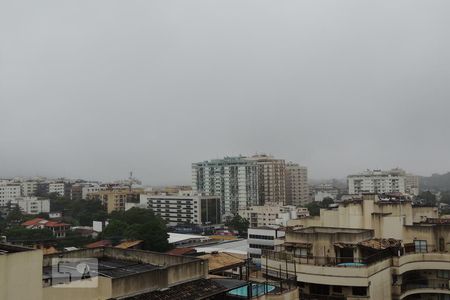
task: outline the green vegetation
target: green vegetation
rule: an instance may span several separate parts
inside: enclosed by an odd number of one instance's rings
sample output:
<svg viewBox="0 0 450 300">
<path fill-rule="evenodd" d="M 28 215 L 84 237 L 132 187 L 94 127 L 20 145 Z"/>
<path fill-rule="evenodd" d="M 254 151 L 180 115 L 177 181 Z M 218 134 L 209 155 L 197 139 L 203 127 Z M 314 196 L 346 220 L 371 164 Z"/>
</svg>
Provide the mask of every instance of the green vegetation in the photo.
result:
<svg viewBox="0 0 450 300">
<path fill-rule="evenodd" d="M 446 192 L 442 192 L 441 195 L 440 202 L 442 203 L 449 204 L 450 206 L 450 191 L 444 191 Z"/>
<path fill-rule="evenodd" d="M 226 226 L 233 230 L 238 231 L 239 236 L 244 237 L 246 238 L 249 225 L 249 221 L 239 215 L 235 215 L 232 219 L 225 223 Z"/>
<path fill-rule="evenodd" d="M 328 208 L 330 204 L 333 204 L 334 202 L 332 198 L 326 197 L 321 202 L 315 201 L 308 203 L 306 206 L 311 216 L 319 216 L 320 214 L 320 209 L 323 208 Z"/>
<path fill-rule="evenodd" d="M 113 242 L 117 242 L 123 239 L 143 240 L 143 249 L 147 250 L 163 252 L 170 249 L 170 245 L 168 242 L 168 235 L 165 221 L 155 214 L 150 210 L 138 208 L 133 208 L 124 212 L 113 212 L 110 216 L 111 220 L 105 230 L 102 234 L 102 238 L 112 240 Z"/>
<path fill-rule="evenodd" d="M 426 205 L 435 206 L 437 203 L 436 195 L 429 191 L 423 191 L 425 192 L 421 192 L 418 196 L 417 199 L 419 199 L 423 205 Z"/>
<path fill-rule="evenodd" d="M 450 172 L 445 173 L 447 174 L 433 174 L 432 176 L 428 177 L 421 177 L 420 180 L 420 189 L 422 190 L 443 191 L 450 191 Z"/>
<path fill-rule="evenodd" d="M 72 224 L 75 226 L 92 226 L 92 221 L 105 221 L 108 216 L 105 210 L 100 201 L 96 200 L 69 200 L 62 197 L 54 196 L 50 196 L 50 203 L 52 211 L 59 211 L 63 212 L 64 217 L 64 221 Z"/>
<path fill-rule="evenodd" d="M 45 229 L 29 229 L 17 226 L 5 230 L 4 233 L 8 238 L 9 242 L 10 241 L 16 242 L 14 241 L 29 243 L 35 241 L 44 241 L 53 239 L 53 235 L 51 230 Z"/>
</svg>

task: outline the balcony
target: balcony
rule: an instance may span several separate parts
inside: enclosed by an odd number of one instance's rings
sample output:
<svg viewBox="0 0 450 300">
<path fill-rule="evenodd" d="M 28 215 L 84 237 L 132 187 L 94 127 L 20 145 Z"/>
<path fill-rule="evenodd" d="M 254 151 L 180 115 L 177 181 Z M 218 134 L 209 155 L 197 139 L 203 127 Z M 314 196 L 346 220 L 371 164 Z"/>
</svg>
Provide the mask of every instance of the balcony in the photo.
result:
<svg viewBox="0 0 450 300">
<path fill-rule="evenodd" d="M 369 286 L 369 277 L 381 270 L 388 269 L 391 265 L 390 253 L 382 252 L 372 257 L 360 258 L 328 257 L 316 257 L 312 256 L 298 257 L 288 253 L 264 250 L 261 260 L 263 273 L 266 268 L 269 273 L 289 273 L 289 275 L 296 275 L 303 282 L 325 285 L 336 285 L 347 286 L 351 281 L 351 285 L 357 287 L 365 287 Z"/>
<path fill-rule="evenodd" d="M 399 286 L 401 290 L 401 294 L 399 299 L 404 299 L 408 297 L 413 295 L 428 294 L 445 294 L 450 295 L 449 283 L 449 279 L 419 279 L 417 280 L 407 280 L 403 282 Z"/>
</svg>

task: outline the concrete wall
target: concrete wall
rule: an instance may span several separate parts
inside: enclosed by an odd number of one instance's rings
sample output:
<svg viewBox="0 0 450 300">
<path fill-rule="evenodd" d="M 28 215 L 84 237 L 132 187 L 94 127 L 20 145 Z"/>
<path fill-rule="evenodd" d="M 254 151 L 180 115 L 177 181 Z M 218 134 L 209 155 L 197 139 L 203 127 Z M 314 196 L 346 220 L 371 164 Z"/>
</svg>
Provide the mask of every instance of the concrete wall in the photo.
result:
<svg viewBox="0 0 450 300">
<path fill-rule="evenodd" d="M 0 299 L 11 300 L 33 299 L 40 300 L 42 299 L 42 250 L 32 250 L 23 252 L 9 253 L 5 255 L 0 255 Z"/>
<path fill-rule="evenodd" d="M 370 299 L 391 299 L 392 291 L 392 287 L 391 264 L 391 260 L 387 260 L 373 266 L 371 270 L 369 270 L 369 274 L 372 274 L 369 278 L 369 289 L 368 294 L 370 295 Z"/>
<path fill-rule="evenodd" d="M 96 248 L 94 249 L 85 249 L 69 252 L 63 254 L 65 258 L 93 258 L 110 257 L 115 259 L 133 261 L 161 266 L 161 268 L 120 278 L 112 278 L 99 277 L 99 284 L 98 288 L 85 288 L 79 289 L 59 288 L 49 287 L 44 289 L 45 300 L 50 299 L 108 299 L 114 297 L 130 296 L 135 294 L 168 287 L 185 282 L 207 277 L 208 271 L 208 262 L 200 259 L 190 257 L 170 255 L 154 252 L 138 250 L 127 250 L 115 248 Z M 53 258 L 58 258 L 60 254 L 44 256 L 44 265 L 51 266 Z M 70 298 L 62 296 L 69 292 L 71 294 Z"/>
<path fill-rule="evenodd" d="M 166 288 L 168 285 L 168 269 L 162 269 L 158 270 L 154 270 L 146 272 L 120 278 L 112 278 L 112 289 L 111 296 L 115 298 L 116 297 L 128 296 L 144 292 L 148 292 L 162 288 Z"/>
<path fill-rule="evenodd" d="M 55 287 L 51 286 L 43 288 L 43 299 L 46 300 L 81 300 L 79 299 L 88 300 L 104 300 L 112 298 L 112 282 L 110 278 L 102 277 L 98 277 L 98 286 L 95 288 L 81 288 Z"/>
<path fill-rule="evenodd" d="M 434 207 L 413 207 L 412 211 L 413 213 L 413 222 L 417 223 L 421 222 L 424 218 L 424 217 L 433 218 L 439 218 L 438 209 Z"/>
</svg>

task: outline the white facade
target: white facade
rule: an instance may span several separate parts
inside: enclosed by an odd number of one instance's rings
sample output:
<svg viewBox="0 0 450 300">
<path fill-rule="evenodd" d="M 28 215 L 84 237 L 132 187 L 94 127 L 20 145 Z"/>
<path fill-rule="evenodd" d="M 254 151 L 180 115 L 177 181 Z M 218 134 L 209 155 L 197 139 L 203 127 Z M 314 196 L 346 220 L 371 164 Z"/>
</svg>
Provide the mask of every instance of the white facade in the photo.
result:
<svg viewBox="0 0 450 300">
<path fill-rule="evenodd" d="M 410 174 L 406 174 L 405 181 L 405 188 L 407 193 L 413 196 L 418 196 L 420 192 L 419 188 L 420 182 L 420 177 L 416 175 Z"/>
<path fill-rule="evenodd" d="M 309 216 L 309 211 L 305 208 L 297 208 L 294 206 L 285 206 L 267 205 L 262 206 L 252 206 L 247 209 L 239 211 L 239 215 L 249 221 L 251 227 L 276 226 L 286 226 L 288 221 L 298 219 L 296 218 L 302 217 Z"/>
<path fill-rule="evenodd" d="M 336 188 L 329 184 L 321 184 L 314 187 L 314 201 L 320 202 L 322 201 L 326 198 L 330 198 L 334 200 L 336 200 L 338 195 L 339 195 L 339 190 Z"/>
<path fill-rule="evenodd" d="M 406 192 L 405 187 L 405 175 L 400 172 L 396 170 L 387 171 L 375 170 L 371 171 L 369 170 L 360 174 L 352 175 L 348 176 L 348 194 L 375 193 L 386 193 L 399 192 L 403 194 Z"/>
<path fill-rule="evenodd" d="M 275 250 L 275 246 L 278 245 L 283 244 L 284 240 L 282 239 L 285 235 L 285 231 L 276 227 L 261 227 L 257 228 L 248 228 L 248 244 L 249 246 L 248 251 L 254 263 L 259 263 L 262 254 L 262 250 Z"/>
<path fill-rule="evenodd" d="M 217 224 L 221 222 L 220 202 L 220 198 L 216 196 L 206 196 L 194 194 L 188 195 L 184 192 L 176 195 L 152 195 L 140 194 L 140 205 L 145 205 L 155 213 L 170 223 L 169 225 L 174 226 L 178 224 Z"/>
<path fill-rule="evenodd" d="M 307 168 L 291 162 L 286 164 L 286 200 L 287 204 L 291 205 L 300 206 L 304 205 L 309 202 L 310 202 L 308 181 Z"/>
<path fill-rule="evenodd" d="M 221 200 L 221 213 L 227 216 L 230 216 L 236 213 L 239 208 L 245 208 L 248 206 L 258 204 L 258 187 L 257 164 L 255 161 L 249 161 L 244 157 L 228 157 L 223 159 L 207 161 L 199 163 L 192 164 L 192 185 L 193 191 L 207 195 L 219 196 Z"/>
<path fill-rule="evenodd" d="M 50 182 L 48 186 L 48 193 L 50 194 L 55 193 L 59 195 L 60 196 L 64 196 L 65 194 L 65 183 L 63 182 Z"/>
<path fill-rule="evenodd" d="M 50 200 L 48 199 L 43 199 L 36 197 L 19 197 L 11 201 L 11 204 L 16 205 L 26 214 L 30 214 L 49 213 L 50 211 Z"/>
<path fill-rule="evenodd" d="M 2 184 L 4 185 L 0 185 L 0 206 L 6 206 L 8 203 L 16 198 L 21 196 L 21 188 L 20 184 Z"/>
<path fill-rule="evenodd" d="M 21 196 L 26 197 L 34 196 L 36 194 L 38 186 L 38 182 L 36 181 L 24 181 L 20 183 L 21 187 Z"/>
<path fill-rule="evenodd" d="M 96 184 L 91 184 L 93 185 L 83 186 L 82 189 L 82 199 L 87 199 L 87 195 L 91 193 L 95 193 L 103 189 L 102 188 L 100 185 Z"/>
</svg>

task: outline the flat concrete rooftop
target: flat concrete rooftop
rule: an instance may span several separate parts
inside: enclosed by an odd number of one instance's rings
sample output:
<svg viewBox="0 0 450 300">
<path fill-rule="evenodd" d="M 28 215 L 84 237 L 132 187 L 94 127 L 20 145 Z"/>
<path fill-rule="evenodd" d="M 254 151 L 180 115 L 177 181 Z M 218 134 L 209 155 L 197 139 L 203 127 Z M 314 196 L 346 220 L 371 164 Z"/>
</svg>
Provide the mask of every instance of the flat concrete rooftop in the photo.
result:
<svg viewBox="0 0 450 300">
<path fill-rule="evenodd" d="M 0 244 L 0 255 L 4 255 L 14 253 L 29 251 L 31 251 L 35 250 L 35 249 L 19 246 L 8 244 Z"/>
</svg>

